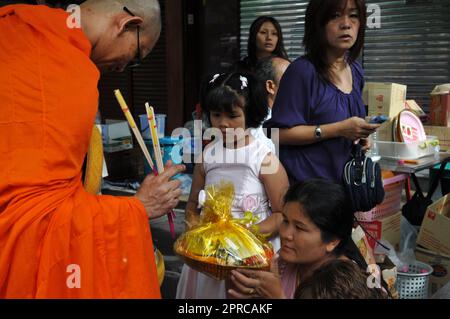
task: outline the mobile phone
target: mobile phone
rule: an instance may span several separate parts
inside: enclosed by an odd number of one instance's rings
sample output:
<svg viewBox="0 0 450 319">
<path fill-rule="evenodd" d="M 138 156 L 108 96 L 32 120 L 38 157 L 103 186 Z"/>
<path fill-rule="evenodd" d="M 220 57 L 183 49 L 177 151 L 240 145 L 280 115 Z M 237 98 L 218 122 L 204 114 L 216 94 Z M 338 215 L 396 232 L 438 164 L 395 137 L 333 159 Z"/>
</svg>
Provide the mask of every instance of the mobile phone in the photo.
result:
<svg viewBox="0 0 450 319">
<path fill-rule="evenodd" d="M 370 118 L 369 123 L 372 124 L 381 124 L 390 119 L 388 117 L 384 115 L 377 115 L 379 116 L 374 116 Z"/>
</svg>

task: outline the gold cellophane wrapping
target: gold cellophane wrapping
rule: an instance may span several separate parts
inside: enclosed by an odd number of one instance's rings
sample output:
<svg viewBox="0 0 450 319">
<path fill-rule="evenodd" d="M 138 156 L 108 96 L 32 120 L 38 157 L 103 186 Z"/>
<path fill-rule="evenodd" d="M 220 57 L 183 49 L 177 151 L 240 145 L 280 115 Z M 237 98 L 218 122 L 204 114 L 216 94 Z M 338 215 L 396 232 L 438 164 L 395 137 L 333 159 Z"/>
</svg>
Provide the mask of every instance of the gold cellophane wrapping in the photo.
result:
<svg viewBox="0 0 450 319">
<path fill-rule="evenodd" d="M 272 245 L 262 236 L 251 232 L 246 226 L 254 222 L 250 216 L 241 220 L 233 219 L 231 211 L 234 195 L 234 187 L 232 183 L 222 182 L 218 185 L 212 185 L 206 188 L 206 199 L 199 224 L 179 237 L 174 245 L 175 252 L 182 257 L 189 266 L 216 279 L 224 279 L 228 277 L 232 269 L 245 268 L 268 270 L 270 265 L 270 260 L 273 255 Z"/>
</svg>

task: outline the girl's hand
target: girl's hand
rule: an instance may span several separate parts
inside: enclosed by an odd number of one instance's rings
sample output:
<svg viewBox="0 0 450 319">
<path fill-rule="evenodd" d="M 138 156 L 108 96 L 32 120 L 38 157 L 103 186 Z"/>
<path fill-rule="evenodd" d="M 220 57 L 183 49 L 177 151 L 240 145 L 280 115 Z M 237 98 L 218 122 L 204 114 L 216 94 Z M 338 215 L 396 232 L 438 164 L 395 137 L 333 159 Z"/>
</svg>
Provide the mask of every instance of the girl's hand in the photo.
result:
<svg viewBox="0 0 450 319">
<path fill-rule="evenodd" d="M 198 224 L 200 219 L 200 214 L 201 212 L 198 205 L 198 200 L 200 191 L 204 188 L 205 182 L 205 175 L 203 167 L 203 164 L 199 163 L 201 164 L 196 164 L 194 169 L 193 178 L 191 189 L 188 201 L 186 207 L 186 216 L 185 214 L 186 232 Z"/>
<path fill-rule="evenodd" d="M 260 234 L 272 236 L 273 234 L 277 234 L 279 230 L 279 228 L 282 222 L 282 214 L 280 213 L 272 213 L 271 215 L 259 223 L 255 225 L 257 230 Z"/>
<path fill-rule="evenodd" d="M 380 124 L 371 124 L 367 123 L 364 119 L 357 117 L 353 117 L 338 123 L 340 123 L 340 136 L 344 137 L 353 141 L 362 138 L 367 138 L 371 134 L 375 132 L 375 130 L 381 126 Z"/>
<path fill-rule="evenodd" d="M 186 226 L 185 230 L 188 231 L 199 224 L 201 216 L 200 217 L 200 213 L 197 212 L 192 210 L 186 210 L 185 220 Z"/>
<path fill-rule="evenodd" d="M 233 270 L 232 273 L 231 280 L 234 285 L 234 288 L 228 290 L 229 295 L 235 298 L 242 299 L 256 298 L 279 299 L 285 299 L 286 297 L 281 285 L 281 278 L 278 272 L 278 258 L 272 258 L 271 267 L 270 271 L 263 271 L 244 269 Z"/>
</svg>

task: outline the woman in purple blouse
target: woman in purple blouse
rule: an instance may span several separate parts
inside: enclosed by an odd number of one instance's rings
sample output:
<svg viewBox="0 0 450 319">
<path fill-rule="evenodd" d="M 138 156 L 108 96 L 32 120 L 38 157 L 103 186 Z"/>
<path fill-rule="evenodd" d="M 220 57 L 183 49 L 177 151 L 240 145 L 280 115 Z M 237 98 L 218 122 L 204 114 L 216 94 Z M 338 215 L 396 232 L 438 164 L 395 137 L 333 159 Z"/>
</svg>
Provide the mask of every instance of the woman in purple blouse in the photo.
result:
<svg viewBox="0 0 450 319">
<path fill-rule="evenodd" d="M 306 11 L 304 43 L 306 55 L 293 62 L 286 71 L 281 81 L 277 97 L 274 104 L 272 119 L 265 124 L 266 128 L 280 128 L 279 140 L 280 144 L 280 159 L 288 173 L 291 183 L 300 182 L 319 177 L 342 183 L 343 168 L 350 157 L 352 142 L 358 142 L 364 145 L 365 150 L 369 147 L 367 138 L 379 125 L 369 124 L 363 119 L 366 114 L 362 96 L 362 90 L 364 85 L 363 70 L 356 60 L 363 46 L 366 21 L 366 6 L 364 0 L 315 0 L 310 2 Z"/>
</svg>

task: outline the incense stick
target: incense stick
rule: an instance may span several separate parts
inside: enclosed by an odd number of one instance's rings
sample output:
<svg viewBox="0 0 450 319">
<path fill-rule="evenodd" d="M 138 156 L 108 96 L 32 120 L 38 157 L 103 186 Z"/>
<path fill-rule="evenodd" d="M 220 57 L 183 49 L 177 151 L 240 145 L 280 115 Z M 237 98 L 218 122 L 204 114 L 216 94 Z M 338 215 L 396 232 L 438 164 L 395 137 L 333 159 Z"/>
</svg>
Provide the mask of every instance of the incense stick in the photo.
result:
<svg viewBox="0 0 450 319">
<path fill-rule="evenodd" d="M 158 171 L 160 174 L 164 172 L 164 165 L 162 157 L 158 134 L 157 133 L 156 119 L 153 107 L 151 107 L 146 101 L 145 105 L 148 119 L 149 123 L 149 127 L 153 143 L 153 147 L 155 156 L 155 159 Z M 174 220 L 176 216 L 172 209 L 168 214 L 168 219 L 171 236 L 175 239 L 176 236 L 174 224 Z"/>
<path fill-rule="evenodd" d="M 117 100 L 129 124 L 144 155 L 151 169 L 151 170 L 155 172 L 155 168 L 153 162 L 143 139 L 140 133 L 124 99 L 120 91 L 118 89 L 113 91 Z"/>
<path fill-rule="evenodd" d="M 137 140 L 152 171 L 155 176 L 159 175 L 164 169 L 164 165 L 161 172 L 159 172 L 156 170 L 150 155 L 143 139 L 140 133 L 124 99 L 119 89 L 115 89 L 114 92 L 116 98 L 119 104 L 122 109 L 127 120 Z M 168 218 L 169 226 L 172 237 L 175 239 L 176 235 L 174 225 L 175 212 L 172 210 L 167 214 Z M 160 148 L 159 150 L 159 155 L 161 158 Z M 156 157 L 158 152 L 155 152 L 155 159 Z M 158 144 L 159 146 L 159 139 Z"/>
<path fill-rule="evenodd" d="M 147 103 L 145 103 L 145 104 L 150 131 L 152 139 L 154 152 L 155 156 L 156 165 L 158 170 L 159 175 L 160 174 L 165 171 L 164 170 L 164 166 L 162 158 L 161 150 L 158 136 L 157 132 L 157 128 L 155 118 L 154 109 Z"/>
</svg>

